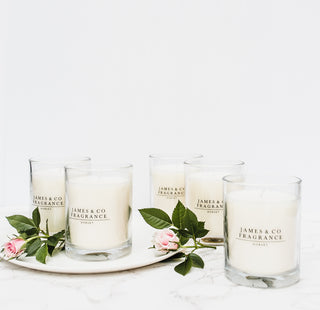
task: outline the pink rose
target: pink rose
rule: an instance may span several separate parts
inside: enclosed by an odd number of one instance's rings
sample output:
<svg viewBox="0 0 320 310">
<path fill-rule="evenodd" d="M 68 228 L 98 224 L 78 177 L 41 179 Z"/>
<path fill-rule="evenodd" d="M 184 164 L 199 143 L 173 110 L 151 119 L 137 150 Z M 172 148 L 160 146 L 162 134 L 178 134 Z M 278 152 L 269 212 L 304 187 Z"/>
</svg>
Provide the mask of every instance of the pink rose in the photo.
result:
<svg viewBox="0 0 320 310">
<path fill-rule="evenodd" d="M 5 244 L 4 245 L 4 251 L 7 258 L 13 258 L 17 257 L 23 253 L 24 251 L 24 249 L 21 250 L 21 248 L 25 242 L 23 239 L 17 238 L 15 239 L 13 239 Z"/>
<path fill-rule="evenodd" d="M 179 243 L 179 239 L 173 231 L 169 229 L 165 229 L 158 231 L 154 234 L 154 238 L 153 242 L 156 250 L 164 252 L 168 252 L 170 250 L 177 250 L 179 246 L 178 241 Z"/>
</svg>

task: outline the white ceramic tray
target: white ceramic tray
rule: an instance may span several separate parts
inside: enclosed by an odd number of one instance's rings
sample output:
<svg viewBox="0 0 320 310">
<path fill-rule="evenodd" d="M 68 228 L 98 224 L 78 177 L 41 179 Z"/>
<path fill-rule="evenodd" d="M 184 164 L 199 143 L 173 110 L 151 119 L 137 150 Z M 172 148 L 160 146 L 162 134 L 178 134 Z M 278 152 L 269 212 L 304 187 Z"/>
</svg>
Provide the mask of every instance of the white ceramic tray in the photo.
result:
<svg viewBox="0 0 320 310">
<path fill-rule="evenodd" d="M 80 274 L 97 273 L 106 273 L 127 270 L 141 267 L 153 264 L 162 261 L 172 256 L 177 252 L 170 252 L 167 254 L 159 256 L 154 249 L 149 249 L 151 245 L 152 235 L 154 231 L 143 222 L 135 222 L 133 226 L 133 239 L 132 252 L 128 255 L 115 260 L 90 262 L 74 260 L 66 256 L 64 251 L 53 257 L 48 257 L 46 264 L 39 263 L 34 257 L 25 257 L 11 260 L 7 260 L 8 263 L 36 270 L 58 273 Z M 6 235 L 12 233 L 11 229 L 6 234 L 6 228 L 1 231 L 0 237 L 1 235 L 0 245 L 7 241 Z"/>
<path fill-rule="evenodd" d="M 137 268 L 149 265 L 162 261 L 174 255 L 174 251 L 164 255 L 156 256 L 153 250 L 142 248 L 140 248 L 137 244 L 132 247 L 132 253 L 116 260 L 108 261 L 90 262 L 74 260 L 66 256 L 64 252 L 60 253 L 53 257 L 49 257 L 46 264 L 42 264 L 36 261 L 34 257 L 27 257 L 15 260 L 8 260 L 9 263 L 20 266 L 36 270 L 59 273 L 80 274 L 113 272 L 127 270 Z"/>
</svg>

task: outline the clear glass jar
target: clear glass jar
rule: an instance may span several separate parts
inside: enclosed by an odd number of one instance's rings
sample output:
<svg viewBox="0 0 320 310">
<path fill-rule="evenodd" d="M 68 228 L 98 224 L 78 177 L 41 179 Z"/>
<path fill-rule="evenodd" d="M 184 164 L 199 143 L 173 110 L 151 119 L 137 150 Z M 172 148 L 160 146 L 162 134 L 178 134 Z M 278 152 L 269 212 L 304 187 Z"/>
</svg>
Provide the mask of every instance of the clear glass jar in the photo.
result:
<svg viewBox="0 0 320 310">
<path fill-rule="evenodd" d="M 64 166 L 67 164 L 82 165 L 88 163 L 91 159 L 88 157 L 82 157 L 78 158 L 33 158 L 29 159 L 30 175 L 30 185 L 31 211 L 38 206 L 41 218 L 40 228 L 45 231 L 46 229 L 46 222 L 48 221 L 49 234 L 53 234 L 65 229 L 65 173 Z"/>
<path fill-rule="evenodd" d="M 116 165 L 102 164 L 100 165 L 91 165 L 87 167 L 82 167 L 66 166 L 66 186 L 67 208 L 66 249 L 66 253 L 69 257 L 83 260 L 109 260 L 121 257 L 130 253 L 132 245 L 131 233 L 132 199 L 132 164 Z"/>
<path fill-rule="evenodd" d="M 223 177 L 230 174 L 242 174 L 245 162 L 237 160 L 209 160 L 204 158 L 196 161 L 191 160 L 185 162 L 185 194 L 186 206 L 195 213 L 200 221 L 205 221 L 205 228 L 209 230 L 208 235 L 201 239 L 204 242 L 213 243 L 217 245 L 223 245 L 224 233 L 224 206 Z"/>
<path fill-rule="evenodd" d="M 238 284 L 253 287 L 266 288 L 270 287 L 274 288 L 288 286 L 299 280 L 300 232 L 300 195 L 301 179 L 294 177 L 244 176 L 224 176 L 225 186 L 225 273 L 228 279 Z"/>
<path fill-rule="evenodd" d="M 171 216 L 173 210 L 179 200 L 183 203 L 185 203 L 185 191 L 184 184 L 185 180 L 184 173 L 184 161 L 191 159 L 196 160 L 201 158 L 204 156 L 197 154 L 154 154 L 149 156 L 150 160 L 150 201 L 151 207 L 161 209 L 166 212 Z"/>
</svg>

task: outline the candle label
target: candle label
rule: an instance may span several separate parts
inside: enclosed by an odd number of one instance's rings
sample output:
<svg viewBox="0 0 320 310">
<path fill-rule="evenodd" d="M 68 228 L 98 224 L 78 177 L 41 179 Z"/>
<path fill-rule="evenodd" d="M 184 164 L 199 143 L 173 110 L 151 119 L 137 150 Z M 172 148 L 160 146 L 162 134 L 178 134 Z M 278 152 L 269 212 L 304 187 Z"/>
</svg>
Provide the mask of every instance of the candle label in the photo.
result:
<svg viewBox="0 0 320 310">
<path fill-rule="evenodd" d="M 272 243 L 279 242 L 285 242 L 284 236 L 281 229 L 279 228 L 265 229 L 250 227 L 240 227 L 240 230 L 236 239 L 241 241 L 252 242 L 252 245 L 257 246 L 267 246 Z"/>
<path fill-rule="evenodd" d="M 159 186 L 158 188 L 157 195 L 160 196 L 166 197 L 168 199 L 176 199 L 180 197 L 184 197 L 185 191 L 184 187 L 175 187 Z"/>
<path fill-rule="evenodd" d="M 223 200 L 219 200 L 203 199 L 198 199 L 196 204 L 195 209 L 207 211 L 207 213 L 218 213 L 223 212 L 224 204 Z"/>
<path fill-rule="evenodd" d="M 81 223 L 88 224 L 93 224 L 94 222 L 101 221 L 107 221 L 111 219 L 107 216 L 107 210 L 103 208 L 96 209 L 82 208 L 70 208 L 70 214 L 69 219 L 82 221 L 81 222 Z"/>
<path fill-rule="evenodd" d="M 49 196 L 33 195 L 33 205 L 38 208 L 44 210 L 52 210 L 52 208 L 60 207 L 64 207 L 64 198 L 61 196 Z"/>
</svg>

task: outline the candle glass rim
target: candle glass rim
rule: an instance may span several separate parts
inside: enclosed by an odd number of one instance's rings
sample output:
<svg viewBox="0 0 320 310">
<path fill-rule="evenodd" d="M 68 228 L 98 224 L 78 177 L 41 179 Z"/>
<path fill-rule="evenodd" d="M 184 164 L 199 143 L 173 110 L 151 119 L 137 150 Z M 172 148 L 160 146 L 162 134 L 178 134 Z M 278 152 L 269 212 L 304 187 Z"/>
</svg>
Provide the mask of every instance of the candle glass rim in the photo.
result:
<svg viewBox="0 0 320 310">
<path fill-rule="evenodd" d="M 61 164 L 62 165 L 66 165 L 66 163 L 70 162 L 74 163 L 90 161 L 92 159 L 88 156 L 76 157 L 69 156 L 67 157 L 33 157 L 29 158 L 29 163 L 41 163 L 51 165 Z"/>
<path fill-rule="evenodd" d="M 205 159 L 200 162 L 198 161 L 188 160 L 184 161 L 184 163 L 187 167 L 202 168 L 226 168 L 239 166 L 244 166 L 245 164 L 245 162 L 241 160 L 212 160 L 204 158 Z"/>
<path fill-rule="evenodd" d="M 185 160 L 189 158 L 192 159 L 203 158 L 203 155 L 198 153 L 153 153 L 149 155 L 150 160 L 151 159 L 162 159 L 167 160 L 176 159 L 180 159 Z"/>
<path fill-rule="evenodd" d="M 71 165 L 66 165 L 65 168 L 66 171 L 71 169 L 74 170 L 90 172 L 102 172 L 115 171 L 124 170 L 128 169 L 133 168 L 133 164 L 129 163 L 111 163 L 113 162 L 107 163 L 94 163 L 90 162 L 89 165 L 83 166 L 75 165 L 69 164 Z"/>
<path fill-rule="evenodd" d="M 283 186 L 292 185 L 297 184 L 295 185 L 300 185 L 302 181 L 302 179 L 298 177 L 289 175 L 265 175 L 241 174 L 243 175 L 237 174 L 232 174 L 222 177 L 223 181 L 229 184 L 243 185 L 248 186 Z M 275 180 L 275 181 L 270 182 L 271 180 Z M 282 180 L 280 182 L 276 180 L 280 180 Z"/>
</svg>

